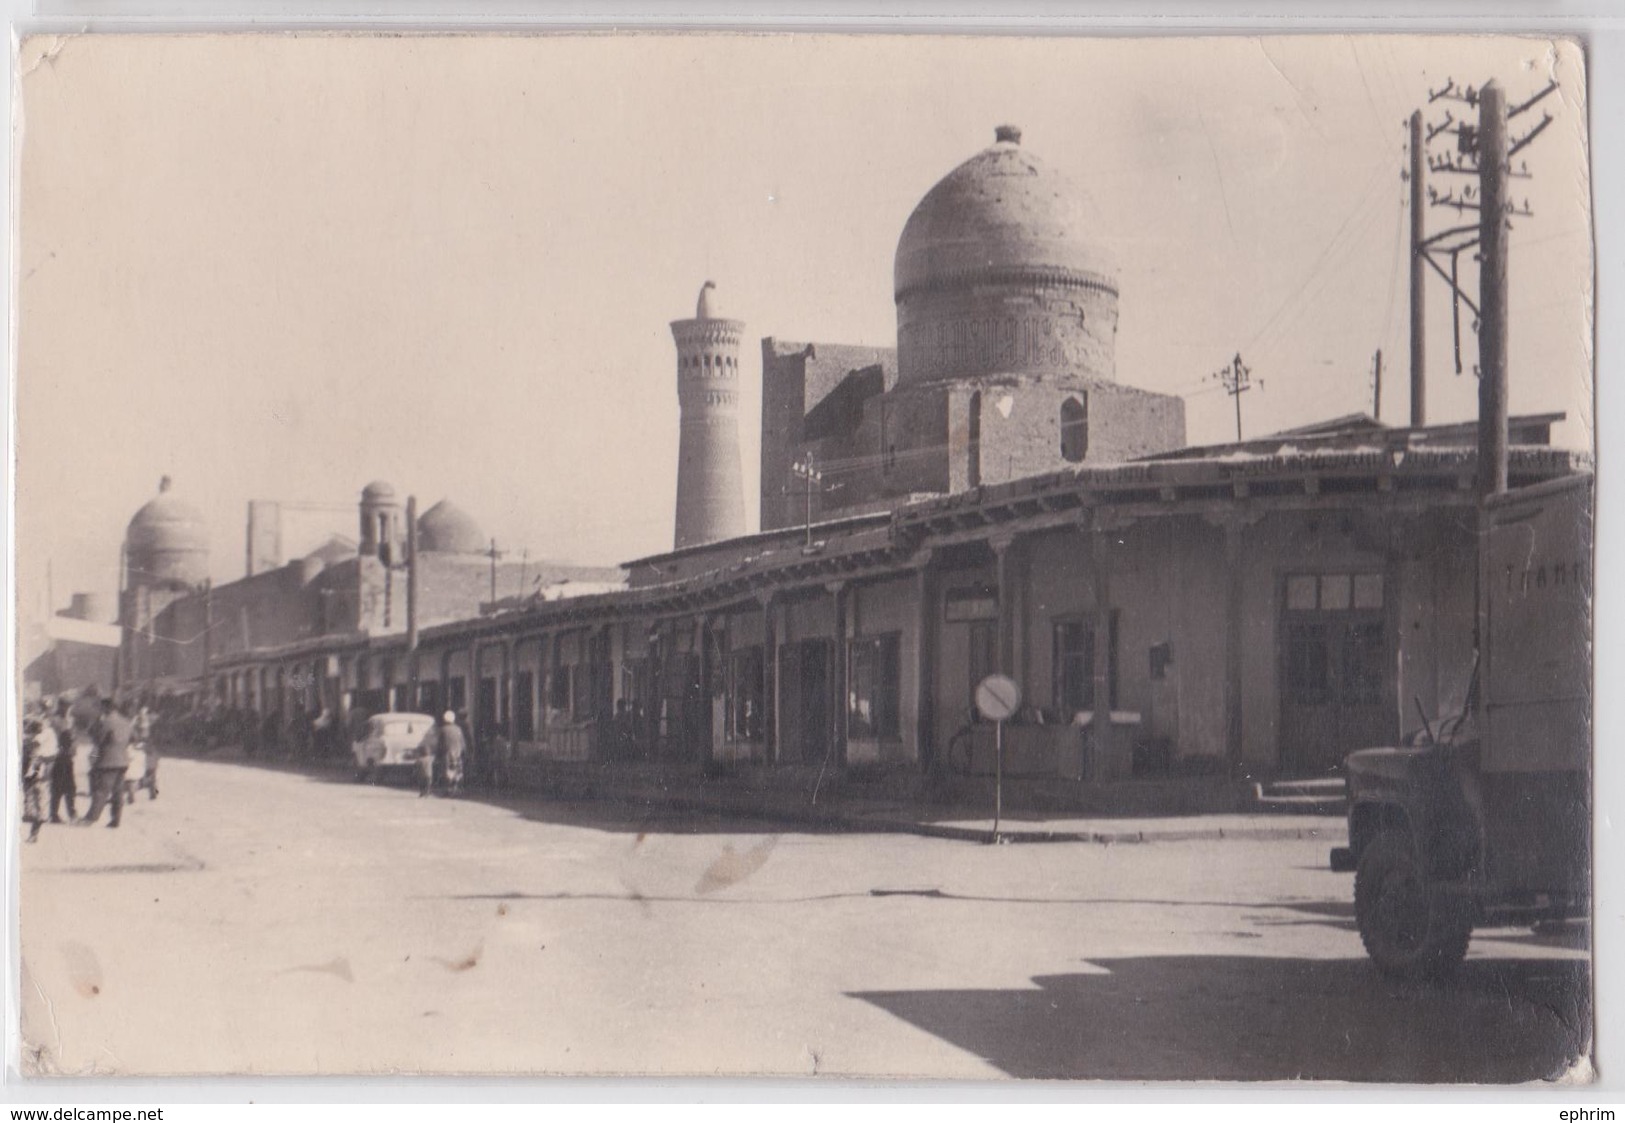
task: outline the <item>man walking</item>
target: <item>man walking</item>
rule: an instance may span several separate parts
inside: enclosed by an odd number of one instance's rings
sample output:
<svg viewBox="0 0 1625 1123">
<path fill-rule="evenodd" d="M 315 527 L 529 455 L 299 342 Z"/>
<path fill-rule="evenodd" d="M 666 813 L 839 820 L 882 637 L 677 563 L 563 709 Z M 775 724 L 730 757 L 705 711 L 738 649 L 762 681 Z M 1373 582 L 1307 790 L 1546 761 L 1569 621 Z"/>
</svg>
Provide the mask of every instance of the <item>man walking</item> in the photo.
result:
<svg viewBox="0 0 1625 1123">
<path fill-rule="evenodd" d="M 438 727 L 431 727 L 426 734 L 417 751 L 416 765 L 418 776 L 420 798 L 427 798 L 432 790 L 437 763 L 440 753 L 440 740 Z"/>
<path fill-rule="evenodd" d="M 463 764 L 466 747 L 466 742 L 462 729 L 458 726 L 456 714 L 448 709 L 443 716 L 443 723 L 439 730 L 438 747 L 443 760 L 443 768 L 448 794 L 456 796 L 460 791 L 463 777 Z"/>
<path fill-rule="evenodd" d="M 136 714 L 133 722 L 132 737 L 136 747 L 145 754 L 145 764 L 142 776 L 136 786 L 147 788 L 150 801 L 158 798 L 157 777 L 159 757 L 154 737 L 154 718 L 147 705 L 142 704 Z"/>
<path fill-rule="evenodd" d="M 55 713 L 49 719 L 57 740 L 58 750 L 49 774 L 49 822 L 60 823 L 59 810 L 65 800 L 69 822 L 76 818 L 75 722 L 68 698 L 59 698 Z"/>
<path fill-rule="evenodd" d="M 102 806 L 111 805 L 108 828 L 116 828 L 120 826 L 125 775 L 131 762 L 129 755 L 133 724 L 127 713 L 128 703 L 116 708 L 111 698 L 102 701 L 103 713 L 93 732 L 94 748 L 91 764 L 92 803 L 83 823 L 87 825 L 98 821 Z"/>
</svg>

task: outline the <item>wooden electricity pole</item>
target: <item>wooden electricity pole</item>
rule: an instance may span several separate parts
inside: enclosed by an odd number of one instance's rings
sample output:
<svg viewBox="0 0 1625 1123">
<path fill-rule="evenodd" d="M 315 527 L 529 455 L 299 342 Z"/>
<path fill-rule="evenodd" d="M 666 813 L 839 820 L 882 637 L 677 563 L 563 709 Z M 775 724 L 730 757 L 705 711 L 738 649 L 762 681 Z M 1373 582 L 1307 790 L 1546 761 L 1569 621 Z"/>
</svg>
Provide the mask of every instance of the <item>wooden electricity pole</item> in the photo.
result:
<svg viewBox="0 0 1625 1123">
<path fill-rule="evenodd" d="M 1424 154 L 1422 112 L 1416 109 L 1409 118 L 1410 142 L 1410 386 L 1411 393 L 1410 424 L 1413 428 L 1426 425 L 1425 301 L 1424 272 L 1425 259 L 1423 194 Z"/>
<path fill-rule="evenodd" d="M 1479 396 L 1480 455 L 1478 469 L 1479 493 L 1488 496 L 1506 491 L 1508 482 L 1507 328 L 1507 206 L 1505 177 L 1508 159 L 1507 119 L 1504 92 L 1493 79 L 1479 91 L 1478 167 L 1480 174 L 1480 320 L 1478 344 L 1480 373 Z"/>
</svg>

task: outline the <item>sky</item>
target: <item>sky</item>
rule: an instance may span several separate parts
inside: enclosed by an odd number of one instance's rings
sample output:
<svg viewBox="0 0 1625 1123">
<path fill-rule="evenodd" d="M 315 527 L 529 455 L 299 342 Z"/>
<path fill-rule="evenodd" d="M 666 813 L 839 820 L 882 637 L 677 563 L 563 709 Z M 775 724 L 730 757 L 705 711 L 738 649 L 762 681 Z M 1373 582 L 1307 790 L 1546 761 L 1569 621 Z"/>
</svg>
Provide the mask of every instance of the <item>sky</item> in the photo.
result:
<svg viewBox="0 0 1625 1123">
<path fill-rule="evenodd" d="M 702 281 L 714 280 L 722 314 L 745 321 L 741 434 L 749 525 L 757 523 L 760 339 L 894 345 L 893 254 L 908 213 L 936 180 L 992 142 L 996 124 L 1021 125 L 1024 147 L 1077 184 L 1096 216 L 1095 236 L 1119 266 L 1118 380 L 1185 398 L 1191 444 L 1233 439 L 1234 404 L 1209 376 L 1239 352 L 1258 385 L 1241 399 L 1247 436 L 1373 408 L 1373 354 L 1383 352 L 1382 420 L 1408 420 L 1406 116 L 1474 113 L 1428 90 L 1499 79 L 1514 105 L 1555 79 L 1560 91 L 1512 122 L 1515 137 L 1549 110 L 1553 124 L 1517 158 L 1530 166 L 1511 193 L 1534 210 L 1510 234 L 1510 393 L 1512 412 L 1566 411 L 1558 444 L 1591 447 L 1591 254 L 1583 61 L 1574 43 L 1508 38 L 1309 37 L 1176 39 L 761 35 L 343 36 L 336 35 L 39 37 L 22 45 L 16 512 L 19 613 L 25 622 L 78 591 L 114 592 L 124 526 L 164 476 L 207 517 L 216 582 L 243 575 L 245 503 L 260 498 L 301 505 L 284 527 L 290 557 L 335 532 L 355 537 L 358 493 L 379 477 L 427 505 L 450 496 L 506 550 L 602 565 L 670 548 L 677 448 L 675 353 L 668 322 L 690 316 Z M 1450 301 L 1442 280 L 1428 278 L 1429 421 L 1471 420 L 1477 408 L 1471 316 L 1463 311 L 1464 376 L 1453 374 Z M 1429 208 L 1429 231 L 1460 223 L 1454 210 Z M 1431 175 L 1440 192 L 1464 181 Z"/>
</svg>

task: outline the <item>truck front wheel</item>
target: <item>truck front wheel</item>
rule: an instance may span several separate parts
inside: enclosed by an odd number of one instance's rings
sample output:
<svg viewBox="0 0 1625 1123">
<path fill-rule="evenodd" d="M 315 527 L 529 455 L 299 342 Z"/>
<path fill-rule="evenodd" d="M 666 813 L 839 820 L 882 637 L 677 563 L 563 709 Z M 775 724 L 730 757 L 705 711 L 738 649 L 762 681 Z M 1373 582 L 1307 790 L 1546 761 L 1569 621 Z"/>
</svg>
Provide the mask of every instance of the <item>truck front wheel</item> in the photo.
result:
<svg viewBox="0 0 1625 1123">
<path fill-rule="evenodd" d="M 1355 913 L 1362 941 L 1373 962 L 1386 974 L 1403 979 L 1436 978 L 1450 973 L 1464 958 L 1471 933 L 1471 914 L 1465 903 L 1451 898 L 1430 880 L 1408 833 L 1390 829 L 1383 831 L 1363 849 L 1355 877 Z"/>
</svg>

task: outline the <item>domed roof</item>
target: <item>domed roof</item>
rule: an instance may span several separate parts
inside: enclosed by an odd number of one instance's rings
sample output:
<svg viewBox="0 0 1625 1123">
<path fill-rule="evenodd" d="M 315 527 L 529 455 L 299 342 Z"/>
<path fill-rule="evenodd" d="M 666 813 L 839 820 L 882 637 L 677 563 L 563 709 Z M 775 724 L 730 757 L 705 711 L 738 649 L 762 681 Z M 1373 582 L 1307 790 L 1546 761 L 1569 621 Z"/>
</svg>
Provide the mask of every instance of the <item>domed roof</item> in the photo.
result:
<svg viewBox="0 0 1625 1123">
<path fill-rule="evenodd" d="M 418 521 L 418 547 L 421 551 L 430 552 L 476 554 L 486 552 L 488 541 L 481 528 L 469 514 L 448 500 L 442 500 L 423 514 Z"/>
<path fill-rule="evenodd" d="M 159 494 L 140 508 L 128 524 L 126 536 L 127 558 L 136 584 L 146 580 L 173 580 L 190 583 L 201 582 L 207 575 L 208 537 L 204 517 L 199 510 L 172 492 L 170 479 L 166 476 L 160 482 Z"/>
<path fill-rule="evenodd" d="M 959 165 L 927 192 L 907 221 L 896 252 L 894 278 L 897 299 L 915 290 L 1002 276 L 1052 273 L 1109 280 L 1115 271 L 1110 259 L 1090 237 L 1096 224 L 1088 197 L 1073 183 L 1022 148 L 1020 128 L 1002 125 L 996 132 L 996 143 Z"/>
<path fill-rule="evenodd" d="M 379 502 L 394 501 L 396 493 L 391 484 L 386 481 L 379 479 L 367 484 L 362 493 L 362 501 L 367 502 Z"/>
</svg>

